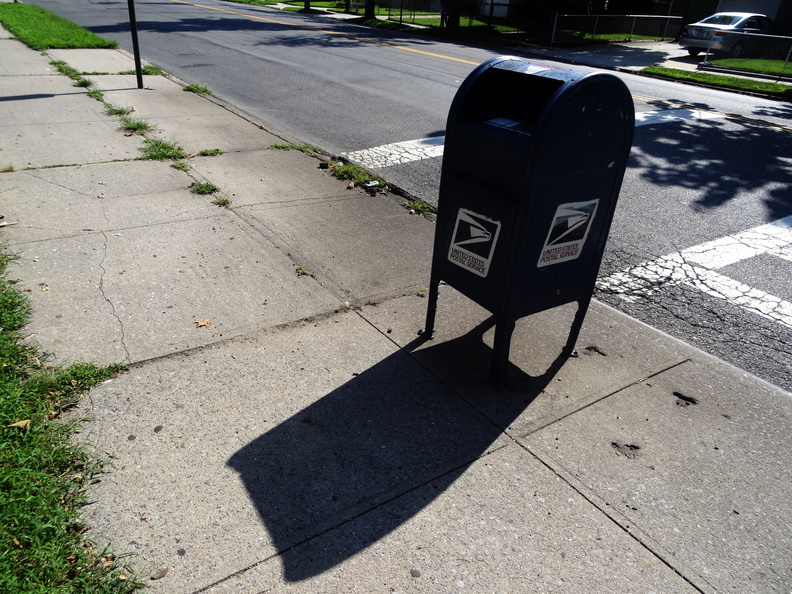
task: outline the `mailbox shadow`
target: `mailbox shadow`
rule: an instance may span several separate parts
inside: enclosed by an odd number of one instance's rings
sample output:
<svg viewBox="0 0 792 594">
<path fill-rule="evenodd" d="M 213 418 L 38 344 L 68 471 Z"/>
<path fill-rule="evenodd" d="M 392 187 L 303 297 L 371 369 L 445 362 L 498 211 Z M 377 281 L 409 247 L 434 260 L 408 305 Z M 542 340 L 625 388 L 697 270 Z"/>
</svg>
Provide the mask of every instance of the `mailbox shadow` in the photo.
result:
<svg viewBox="0 0 792 594">
<path fill-rule="evenodd" d="M 403 350 L 394 353 L 237 451 L 227 462 L 239 474 L 281 558 L 285 581 L 294 582 L 309 579 L 339 564 L 391 533 L 438 497 L 501 437 L 503 417 L 496 423 L 473 408 L 435 377 L 436 370 L 426 368 L 409 354 L 423 341 L 417 339 Z M 420 350 L 421 358 L 444 362 L 448 353 L 461 351 L 477 357 L 489 350 L 480 340 L 489 325 L 483 324 L 461 339 Z M 513 401 L 509 414 L 517 416 L 556 373 L 561 364 L 553 365 L 543 377 L 534 379 L 535 390 L 498 393 Z M 401 497 L 421 488 L 420 497 Z M 486 385 L 485 374 L 480 383 Z"/>
<path fill-rule="evenodd" d="M 53 98 L 57 96 L 78 95 L 84 95 L 84 92 L 75 92 L 71 93 L 60 93 L 56 94 L 48 93 L 41 93 L 20 95 L 8 96 L 4 96 L 0 97 L 0 102 L 10 102 Z"/>
</svg>

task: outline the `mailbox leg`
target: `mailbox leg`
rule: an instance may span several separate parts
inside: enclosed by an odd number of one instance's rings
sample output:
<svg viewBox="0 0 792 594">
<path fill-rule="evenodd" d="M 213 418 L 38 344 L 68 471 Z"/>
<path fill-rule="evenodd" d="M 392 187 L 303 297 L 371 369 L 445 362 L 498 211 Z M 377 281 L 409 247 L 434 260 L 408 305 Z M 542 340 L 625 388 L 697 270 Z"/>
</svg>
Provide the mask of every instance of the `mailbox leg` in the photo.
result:
<svg viewBox="0 0 792 594">
<path fill-rule="evenodd" d="M 433 277 L 430 283 L 428 299 L 426 320 L 424 329 L 421 335 L 426 339 L 430 339 L 433 337 L 436 314 L 439 291 L 439 281 Z"/>
<path fill-rule="evenodd" d="M 507 382 L 507 374 L 511 339 L 515 326 L 515 320 L 508 319 L 499 321 L 496 326 L 493 344 L 493 352 L 490 378 L 496 389 L 505 389 Z"/>
<path fill-rule="evenodd" d="M 578 309 L 575 315 L 566 344 L 563 349 L 563 353 L 568 356 L 573 357 L 577 356 L 577 352 L 575 350 L 575 346 L 581 330 L 588 307 L 590 303 L 590 298 L 588 298 L 578 303 Z"/>
</svg>

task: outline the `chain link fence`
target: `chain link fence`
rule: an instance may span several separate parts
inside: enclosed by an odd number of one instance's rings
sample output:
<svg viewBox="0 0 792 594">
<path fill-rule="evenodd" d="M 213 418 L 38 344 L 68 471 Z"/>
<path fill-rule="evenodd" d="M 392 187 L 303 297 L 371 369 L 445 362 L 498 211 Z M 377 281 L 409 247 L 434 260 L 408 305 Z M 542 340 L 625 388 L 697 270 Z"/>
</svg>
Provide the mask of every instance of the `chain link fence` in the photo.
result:
<svg viewBox="0 0 792 594">
<path fill-rule="evenodd" d="M 638 38 L 674 39 L 678 37 L 683 25 L 683 17 L 675 16 L 651 15 L 568 15 L 556 14 L 551 37 L 551 44 L 578 43 L 592 40 L 606 36 L 611 40 L 630 40 Z"/>
<path fill-rule="evenodd" d="M 525 6 L 519 0 L 460 0 L 460 26 L 469 27 L 475 24 L 491 26 L 502 23 L 510 25 L 519 31 L 522 20 L 519 14 Z M 416 25 L 424 24 L 428 25 L 439 26 L 445 2 L 441 0 L 375 0 L 380 10 L 379 14 L 387 13 L 387 19 L 395 22 Z M 349 11 L 356 14 L 364 14 L 365 0 L 350 0 Z"/>
<path fill-rule="evenodd" d="M 545 44 L 549 41 L 556 44 L 579 43 L 601 38 L 612 41 L 645 38 L 665 40 L 677 38 L 683 25 L 683 17 L 667 15 L 564 15 L 530 10 L 524 0 L 460 0 L 460 26 L 482 29 L 482 33 L 500 36 L 517 42 L 522 41 Z M 416 25 L 444 26 L 441 21 L 446 0 L 376 0 L 379 16 L 386 15 L 388 20 L 404 24 Z M 365 0 L 347 0 L 348 12 L 362 15 L 365 10 Z M 552 31 L 548 36 L 548 26 L 552 21 Z"/>
<path fill-rule="evenodd" d="M 792 37 L 786 37 L 737 32 L 718 31 L 712 37 L 705 55 L 699 66 L 700 70 L 716 71 L 745 72 L 754 75 L 758 74 L 773 78 L 792 80 Z"/>
</svg>

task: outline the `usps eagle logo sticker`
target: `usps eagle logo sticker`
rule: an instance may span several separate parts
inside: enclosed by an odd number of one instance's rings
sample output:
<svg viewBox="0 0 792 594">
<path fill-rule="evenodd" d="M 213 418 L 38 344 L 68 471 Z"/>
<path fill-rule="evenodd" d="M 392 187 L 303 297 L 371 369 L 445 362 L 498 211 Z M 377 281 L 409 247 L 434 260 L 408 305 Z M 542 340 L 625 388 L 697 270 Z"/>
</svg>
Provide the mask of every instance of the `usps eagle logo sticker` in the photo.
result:
<svg viewBox="0 0 792 594">
<path fill-rule="evenodd" d="M 460 208 L 457 216 L 448 256 L 449 261 L 468 270 L 481 277 L 487 276 L 501 227 L 501 223 L 471 211 Z"/>
<path fill-rule="evenodd" d="M 579 257 L 586 240 L 597 210 L 599 200 L 560 204 L 557 209 L 539 258 L 537 267 L 543 267 L 575 259 Z"/>
</svg>

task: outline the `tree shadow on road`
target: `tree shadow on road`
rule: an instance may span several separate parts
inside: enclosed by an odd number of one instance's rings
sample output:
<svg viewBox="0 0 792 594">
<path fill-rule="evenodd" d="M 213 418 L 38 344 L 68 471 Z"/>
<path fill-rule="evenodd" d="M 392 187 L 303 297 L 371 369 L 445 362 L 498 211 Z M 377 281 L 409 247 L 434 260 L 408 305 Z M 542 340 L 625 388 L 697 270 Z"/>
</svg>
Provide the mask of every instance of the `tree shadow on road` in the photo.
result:
<svg viewBox="0 0 792 594">
<path fill-rule="evenodd" d="M 401 41 L 408 41 L 412 44 L 428 44 L 434 41 L 410 33 L 359 26 L 314 15 L 301 15 L 302 22 L 289 23 L 279 21 L 278 12 L 273 12 L 264 17 L 250 18 L 231 16 L 196 18 L 185 18 L 169 21 L 137 20 L 137 28 L 140 33 L 189 34 L 193 33 L 204 35 L 214 32 L 226 32 L 276 34 L 283 34 L 279 37 L 262 39 L 257 45 L 273 45 L 319 47 L 354 47 L 377 41 L 393 43 Z M 91 31 L 100 35 L 126 33 L 130 31 L 129 23 L 122 21 L 117 23 L 91 27 Z"/>
<path fill-rule="evenodd" d="M 792 136 L 789 131 L 776 127 L 759 125 L 735 117 L 702 121 L 665 123 L 639 127 L 636 132 L 630 167 L 640 169 L 640 177 L 647 182 L 663 187 L 675 186 L 690 190 L 695 196 L 692 205 L 695 210 L 702 211 L 714 209 L 749 194 L 762 193 L 769 220 L 776 220 L 792 213 L 792 182 L 789 171 L 790 165 L 788 156 L 792 154 Z M 707 106 L 696 104 L 691 108 L 707 110 Z"/>
</svg>

